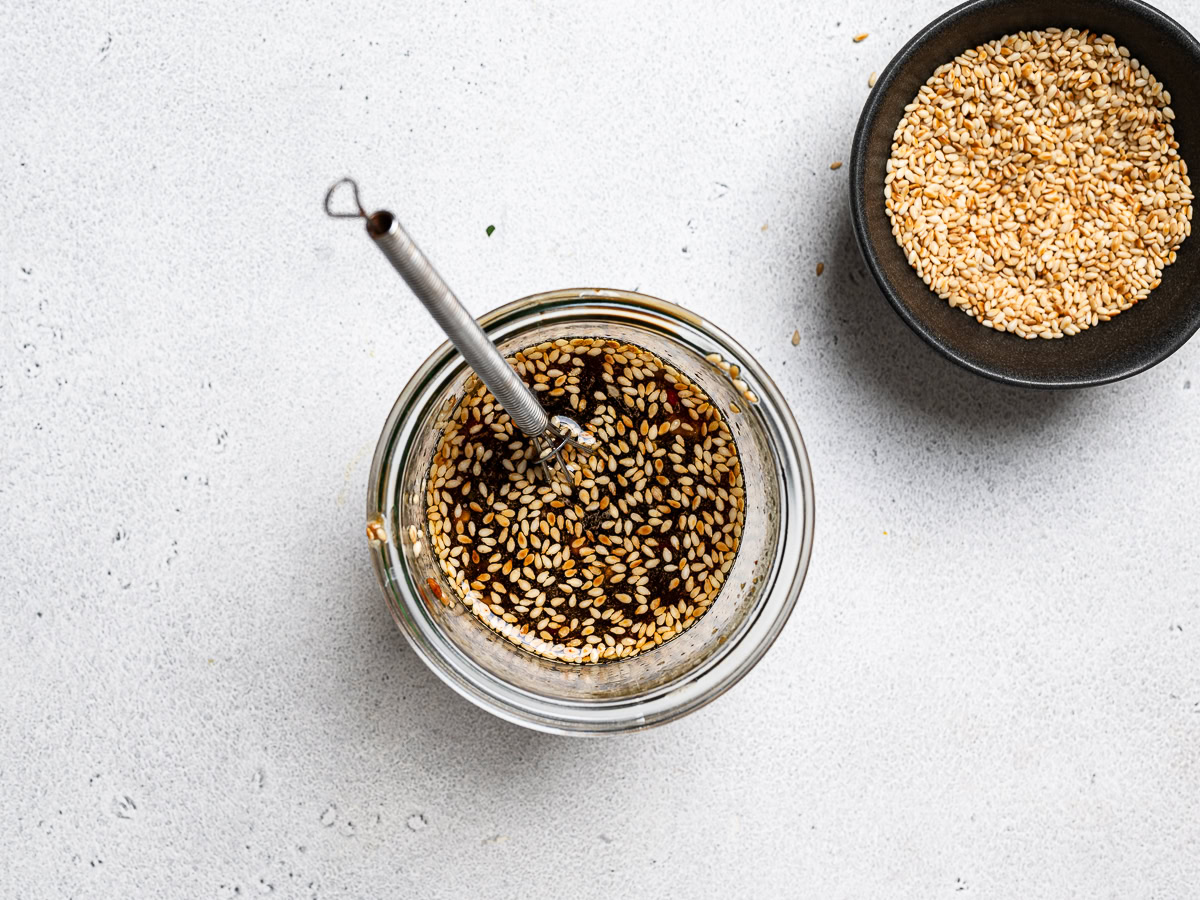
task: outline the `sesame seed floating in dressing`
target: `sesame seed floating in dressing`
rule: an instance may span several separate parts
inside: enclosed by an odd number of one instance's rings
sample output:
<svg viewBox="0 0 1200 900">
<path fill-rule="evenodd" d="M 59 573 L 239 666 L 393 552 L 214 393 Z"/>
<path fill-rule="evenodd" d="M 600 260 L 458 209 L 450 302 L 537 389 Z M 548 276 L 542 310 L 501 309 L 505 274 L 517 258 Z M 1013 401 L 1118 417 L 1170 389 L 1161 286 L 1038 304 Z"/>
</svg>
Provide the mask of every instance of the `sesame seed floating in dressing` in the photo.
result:
<svg viewBox="0 0 1200 900">
<path fill-rule="evenodd" d="M 528 651 L 569 662 L 594 663 L 628 657 L 662 644 L 692 626 L 715 602 L 739 548 L 745 512 L 743 481 L 736 445 L 724 418 L 700 387 L 646 349 L 612 340 L 582 338 L 547 342 L 516 352 L 509 361 L 545 402 L 549 413 L 568 413 L 599 439 L 598 447 L 588 458 L 575 457 L 575 483 L 544 479 L 532 444 L 514 432 L 512 422 L 483 385 L 471 382 L 441 437 L 429 473 L 426 503 L 430 544 L 459 601 L 488 626 Z"/>
</svg>

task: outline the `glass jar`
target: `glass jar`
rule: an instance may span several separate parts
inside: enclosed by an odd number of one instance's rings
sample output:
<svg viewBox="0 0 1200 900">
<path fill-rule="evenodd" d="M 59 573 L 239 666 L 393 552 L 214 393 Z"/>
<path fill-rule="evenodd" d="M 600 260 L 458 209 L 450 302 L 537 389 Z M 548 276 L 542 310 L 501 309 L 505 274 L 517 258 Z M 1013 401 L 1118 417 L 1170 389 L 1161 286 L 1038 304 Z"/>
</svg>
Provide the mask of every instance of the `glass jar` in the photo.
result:
<svg viewBox="0 0 1200 900">
<path fill-rule="evenodd" d="M 746 351 L 719 328 L 680 307 L 646 295 L 609 289 L 567 289 L 526 297 L 488 313 L 479 322 L 505 355 L 545 340 L 578 337 L 602 337 L 638 344 L 665 360 L 701 387 L 724 413 L 737 445 L 742 467 L 746 504 L 742 540 L 735 562 L 715 603 L 694 625 L 663 645 L 623 660 L 585 666 L 544 658 L 521 649 L 484 625 L 458 599 L 432 553 L 426 533 L 425 500 L 428 471 L 437 442 L 472 373 L 449 343 L 439 346 L 403 389 L 387 420 L 372 462 L 367 501 L 367 531 L 375 570 L 394 619 L 420 657 L 448 685 L 479 706 L 511 722 L 556 734 L 596 734 L 644 729 L 688 714 L 726 691 L 754 666 L 778 635 L 797 601 L 809 562 L 813 531 L 814 501 L 811 472 L 802 437 L 777 386 Z"/>
</svg>

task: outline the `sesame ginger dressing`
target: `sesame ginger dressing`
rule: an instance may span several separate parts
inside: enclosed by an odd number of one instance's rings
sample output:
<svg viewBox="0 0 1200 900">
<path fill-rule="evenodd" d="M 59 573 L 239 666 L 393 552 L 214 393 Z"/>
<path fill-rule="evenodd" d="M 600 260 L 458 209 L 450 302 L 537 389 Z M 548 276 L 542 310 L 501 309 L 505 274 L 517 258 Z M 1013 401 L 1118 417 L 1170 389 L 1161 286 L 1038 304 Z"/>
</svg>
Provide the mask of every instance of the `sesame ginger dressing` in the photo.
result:
<svg viewBox="0 0 1200 900">
<path fill-rule="evenodd" d="M 441 437 L 430 468 L 426 499 L 430 542 L 455 594 L 479 620 L 525 650 L 567 662 L 592 663 L 628 657 L 666 642 L 690 627 L 711 608 L 736 557 L 744 522 L 744 489 L 736 443 L 722 415 L 700 388 L 647 349 L 613 340 L 580 338 L 544 342 L 513 354 L 508 361 L 552 414 L 571 415 L 599 440 L 593 454 L 573 454 L 573 479 L 547 479 L 536 462 L 537 448 L 519 433 L 487 388 L 473 379 Z"/>
</svg>

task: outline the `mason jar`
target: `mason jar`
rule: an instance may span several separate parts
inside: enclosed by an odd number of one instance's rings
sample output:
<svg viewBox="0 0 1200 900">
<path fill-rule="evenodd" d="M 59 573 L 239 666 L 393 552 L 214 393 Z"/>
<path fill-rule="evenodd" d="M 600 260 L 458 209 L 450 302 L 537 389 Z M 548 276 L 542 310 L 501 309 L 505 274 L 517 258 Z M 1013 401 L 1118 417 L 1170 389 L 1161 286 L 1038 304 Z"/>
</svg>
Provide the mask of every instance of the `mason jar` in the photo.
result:
<svg viewBox="0 0 1200 900">
<path fill-rule="evenodd" d="M 418 655 L 449 686 L 475 704 L 508 721 L 547 732 L 584 735 L 640 730 L 675 719 L 703 706 L 730 688 L 756 664 L 779 634 L 797 602 L 809 562 L 813 537 L 814 499 L 810 467 L 802 437 L 785 400 L 769 376 L 739 344 L 708 321 L 676 305 L 643 294 L 611 289 L 566 289 L 525 297 L 486 314 L 478 321 L 505 355 L 550 339 L 598 337 L 636 344 L 655 354 L 700 387 L 723 412 L 739 450 L 745 493 L 745 518 L 739 552 L 716 601 L 696 623 L 666 643 L 625 659 L 585 665 L 542 657 L 523 650 L 480 622 L 458 597 L 432 551 L 426 529 L 426 486 L 436 447 L 473 374 L 449 342 L 436 349 L 405 386 L 386 421 L 371 466 L 367 503 L 367 533 L 375 571 L 392 615 Z"/>
</svg>

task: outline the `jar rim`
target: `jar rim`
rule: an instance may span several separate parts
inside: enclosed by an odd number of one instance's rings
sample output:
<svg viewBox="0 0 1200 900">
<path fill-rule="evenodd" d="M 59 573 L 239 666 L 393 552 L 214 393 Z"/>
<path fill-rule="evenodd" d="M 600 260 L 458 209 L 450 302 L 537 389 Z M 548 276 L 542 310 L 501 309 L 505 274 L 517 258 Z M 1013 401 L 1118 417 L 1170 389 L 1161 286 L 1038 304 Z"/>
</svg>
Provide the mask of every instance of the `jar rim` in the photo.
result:
<svg viewBox="0 0 1200 900">
<path fill-rule="evenodd" d="M 814 504 L 811 470 L 803 439 L 782 393 L 756 360 L 725 332 L 695 313 L 656 297 L 618 289 L 575 288 L 536 293 L 487 312 L 478 322 L 494 341 L 534 322 L 620 313 L 622 322 L 649 328 L 706 356 L 714 352 L 742 367 L 740 376 L 758 395 L 753 407 L 771 444 L 780 499 L 778 548 L 767 577 L 771 581 L 760 591 L 748 616 L 749 622 L 729 644 L 682 677 L 643 694 L 585 703 L 534 694 L 496 677 L 460 651 L 428 617 L 398 544 L 404 538 L 393 533 L 395 477 L 405 467 L 415 430 L 435 392 L 465 369 L 465 363 L 448 342 L 442 344 L 425 360 L 400 393 L 387 418 L 372 461 L 367 496 L 367 522 L 383 522 L 386 538 L 369 541 L 374 569 L 396 623 L 423 662 L 445 683 L 474 704 L 512 723 L 552 733 L 586 735 L 639 730 L 670 721 L 713 701 L 748 673 L 777 638 L 795 606 L 807 572 L 812 547 Z"/>
</svg>

